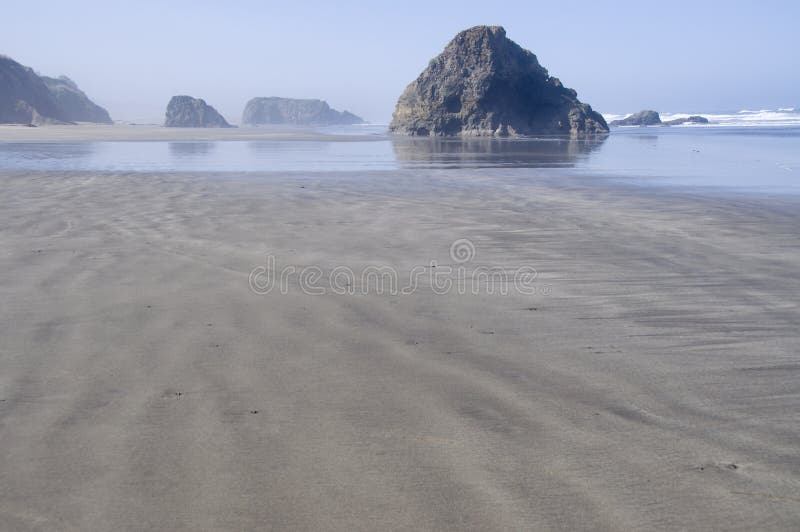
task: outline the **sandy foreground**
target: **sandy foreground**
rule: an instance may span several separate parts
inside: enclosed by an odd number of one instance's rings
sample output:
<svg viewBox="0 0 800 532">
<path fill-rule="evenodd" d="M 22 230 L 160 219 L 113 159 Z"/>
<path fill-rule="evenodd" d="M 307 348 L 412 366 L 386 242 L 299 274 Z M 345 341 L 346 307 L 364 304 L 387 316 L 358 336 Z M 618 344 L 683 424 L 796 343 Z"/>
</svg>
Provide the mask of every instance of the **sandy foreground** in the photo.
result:
<svg viewBox="0 0 800 532">
<path fill-rule="evenodd" d="M 0 209 L 0 530 L 85 531 L 132 530 L 799 530 L 800 524 L 800 210 L 795 199 L 700 198 L 606 185 L 524 182 L 438 172 L 425 175 L 293 176 L 1 173 Z M 248 277 L 272 255 L 278 268 L 316 266 L 326 275 L 342 265 L 357 273 L 370 265 L 389 266 L 401 273 L 458 267 L 448 252 L 457 239 L 469 239 L 477 252 L 467 267 L 536 268 L 536 294 L 435 293 L 425 277 L 411 294 L 379 294 L 356 283 L 356 294 L 307 295 L 295 276 L 284 293 L 256 294 Z"/>
</svg>

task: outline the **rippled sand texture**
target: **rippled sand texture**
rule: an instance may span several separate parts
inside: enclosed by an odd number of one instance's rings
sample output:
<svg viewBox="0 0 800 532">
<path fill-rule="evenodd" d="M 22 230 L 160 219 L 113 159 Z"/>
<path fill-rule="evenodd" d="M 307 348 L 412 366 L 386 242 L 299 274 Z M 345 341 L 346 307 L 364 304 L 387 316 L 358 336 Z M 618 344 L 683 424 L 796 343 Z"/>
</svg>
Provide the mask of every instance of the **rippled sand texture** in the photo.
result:
<svg viewBox="0 0 800 532">
<path fill-rule="evenodd" d="M 797 530 L 800 526 L 800 210 L 793 200 L 703 199 L 572 182 L 563 186 L 435 172 L 425 173 L 264 179 L 209 175 L 3 173 L 0 178 L 0 528 L 6 530 L 106 531 L 111 530 Z M 280 265 L 359 268 L 376 263 L 408 271 L 416 265 L 450 265 L 449 246 L 459 238 L 470 238 L 478 252 L 472 264 L 507 268 L 530 265 L 539 271 L 538 287 L 550 295 L 434 295 L 424 283 L 411 295 L 305 295 L 295 283 L 286 294 L 256 295 L 248 286 L 248 274 L 272 252 Z"/>
</svg>

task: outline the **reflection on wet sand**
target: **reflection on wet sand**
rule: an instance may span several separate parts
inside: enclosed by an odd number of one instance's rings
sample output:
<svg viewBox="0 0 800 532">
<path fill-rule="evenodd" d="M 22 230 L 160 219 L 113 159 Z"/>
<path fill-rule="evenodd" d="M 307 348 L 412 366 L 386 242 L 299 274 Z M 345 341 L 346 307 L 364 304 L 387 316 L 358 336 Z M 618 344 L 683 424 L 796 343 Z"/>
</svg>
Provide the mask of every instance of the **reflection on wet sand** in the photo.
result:
<svg viewBox="0 0 800 532">
<path fill-rule="evenodd" d="M 169 150 L 171 155 L 178 157 L 187 157 L 204 156 L 209 154 L 214 150 L 215 144 L 214 142 L 202 141 L 182 141 L 178 142 L 169 142 Z"/>
<path fill-rule="evenodd" d="M 601 146 L 606 139 L 607 135 L 576 138 L 556 137 L 521 139 L 473 138 L 391 138 L 395 155 L 400 165 L 410 167 L 448 167 L 455 168 L 472 167 L 540 167 L 544 168 L 573 167 L 578 159 L 584 158 Z"/>
<path fill-rule="evenodd" d="M 98 147 L 96 143 L 82 142 L 69 143 L 61 142 L 46 143 L 42 142 L 31 143 L 21 142 L 0 142 L 0 158 L 13 157 L 21 161 L 38 161 L 86 159 L 94 155 Z"/>
<path fill-rule="evenodd" d="M 287 153 L 316 154 L 327 153 L 337 149 L 331 142 L 317 141 L 251 141 L 246 143 L 248 150 L 254 155 L 259 158 L 267 157 L 271 158 L 284 156 Z M 359 146 L 363 143 L 357 143 Z"/>
</svg>

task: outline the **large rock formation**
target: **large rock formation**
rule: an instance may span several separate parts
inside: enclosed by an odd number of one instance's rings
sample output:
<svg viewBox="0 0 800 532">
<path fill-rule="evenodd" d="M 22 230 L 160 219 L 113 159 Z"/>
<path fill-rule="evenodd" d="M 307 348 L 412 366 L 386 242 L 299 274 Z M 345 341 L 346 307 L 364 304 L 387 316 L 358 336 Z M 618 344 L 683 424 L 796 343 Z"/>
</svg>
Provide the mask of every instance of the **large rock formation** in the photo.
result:
<svg viewBox="0 0 800 532">
<path fill-rule="evenodd" d="M 91 101 L 70 78 L 63 76 L 53 78 L 42 76 L 41 78 L 54 97 L 63 117 L 67 120 L 77 122 L 88 122 L 108 124 L 112 123 L 109 113 L 103 108 Z"/>
<path fill-rule="evenodd" d="M 178 95 L 171 98 L 166 110 L 165 127 L 219 128 L 224 128 L 233 127 L 213 107 L 209 105 L 203 100 L 184 95 Z"/>
<path fill-rule="evenodd" d="M 580 102 L 575 91 L 566 87 L 539 64 L 535 55 L 507 38 L 504 28 L 497 26 L 477 26 L 459 33 L 404 92 L 399 98 L 390 128 L 393 133 L 416 136 L 495 136 L 551 134 L 572 134 L 607 132 L 608 127 L 603 117 L 588 105 Z"/>
<path fill-rule="evenodd" d="M 76 121 L 110 123 L 111 119 L 106 111 L 89 100 L 87 96 L 68 78 L 53 78 L 41 77 L 32 70 L 5 56 L 0 56 L 0 123 L 45 124 L 72 123 Z"/>
<path fill-rule="evenodd" d="M 258 97 L 252 99 L 245 105 L 241 123 L 254 126 L 272 124 L 309 125 L 346 125 L 364 123 L 361 118 L 347 111 L 338 111 L 330 108 L 326 101 L 315 99 L 297 99 L 274 97 Z"/>
</svg>

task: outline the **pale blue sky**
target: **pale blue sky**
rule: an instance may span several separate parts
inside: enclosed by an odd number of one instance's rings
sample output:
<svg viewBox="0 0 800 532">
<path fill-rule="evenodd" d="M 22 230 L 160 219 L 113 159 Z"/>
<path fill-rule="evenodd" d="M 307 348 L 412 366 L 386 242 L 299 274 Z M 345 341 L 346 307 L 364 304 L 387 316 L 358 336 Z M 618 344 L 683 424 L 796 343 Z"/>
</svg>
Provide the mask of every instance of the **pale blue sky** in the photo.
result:
<svg viewBox="0 0 800 532">
<path fill-rule="evenodd" d="M 188 94 L 204 98 L 237 124 L 246 101 L 253 96 L 319 97 L 339 109 L 348 109 L 373 121 L 388 122 L 398 95 L 459 30 L 478 24 L 504 25 L 510 38 L 537 54 L 542 64 L 602 113 L 623 113 L 650 107 L 665 112 L 710 112 L 800 105 L 800 40 L 798 33 L 800 1 L 716 2 L 691 1 L 649 2 L 644 0 L 609 2 L 468 1 L 340 2 L 207 1 L 201 0 L 115 2 L 107 0 L 61 1 L 3 0 L 0 51 L 46 75 L 68 74 L 116 119 L 162 119 L 166 103 L 173 94 Z"/>
</svg>

